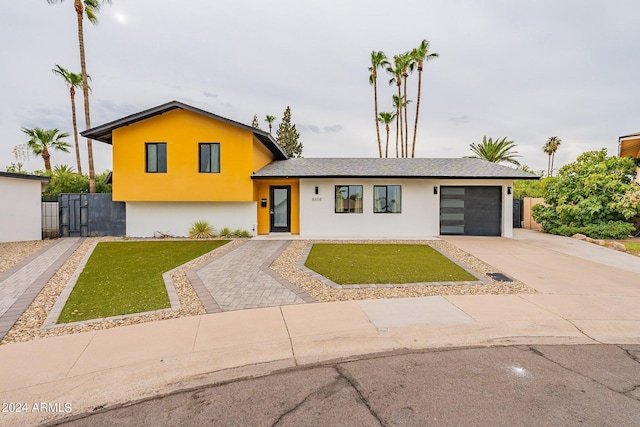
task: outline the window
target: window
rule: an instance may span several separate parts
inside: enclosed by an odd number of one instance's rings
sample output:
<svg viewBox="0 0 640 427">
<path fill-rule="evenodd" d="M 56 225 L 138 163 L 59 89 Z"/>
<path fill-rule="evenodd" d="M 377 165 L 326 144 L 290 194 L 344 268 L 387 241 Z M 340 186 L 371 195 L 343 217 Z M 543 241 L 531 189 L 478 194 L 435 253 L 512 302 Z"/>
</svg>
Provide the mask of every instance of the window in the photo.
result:
<svg viewBox="0 0 640 427">
<path fill-rule="evenodd" d="M 374 213 L 401 213 L 401 186 L 397 185 L 390 185 L 386 186 L 374 186 Z"/>
<path fill-rule="evenodd" d="M 167 173 L 167 150 L 166 143 L 146 143 L 146 173 Z"/>
<path fill-rule="evenodd" d="M 199 143 L 199 173 L 220 173 L 220 143 Z"/>
<path fill-rule="evenodd" d="M 363 208 L 362 200 L 363 198 L 363 186 L 359 185 L 351 185 L 349 186 L 335 186 L 335 213 L 363 213 Z"/>
</svg>

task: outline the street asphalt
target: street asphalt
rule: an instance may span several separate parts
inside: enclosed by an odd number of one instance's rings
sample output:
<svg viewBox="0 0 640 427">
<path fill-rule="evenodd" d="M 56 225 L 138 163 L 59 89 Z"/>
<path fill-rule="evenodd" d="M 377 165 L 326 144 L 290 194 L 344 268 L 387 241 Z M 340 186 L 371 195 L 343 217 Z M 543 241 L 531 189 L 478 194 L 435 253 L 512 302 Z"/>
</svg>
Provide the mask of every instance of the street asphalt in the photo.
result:
<svg viewBox="0 0 640 427">
<path fill-rule="evenodd" d="M 383 354 L 340 362 L 286 370 L 259 378 L 246 379 L 159 396 L 136 403 L 104 409 L 53 425 L 80 426 L 372 426 L 633 426 L 640 425 L 640 345 L 603 345 L 541 346 L 523 346 L 456 349 Z"/>
</svg>

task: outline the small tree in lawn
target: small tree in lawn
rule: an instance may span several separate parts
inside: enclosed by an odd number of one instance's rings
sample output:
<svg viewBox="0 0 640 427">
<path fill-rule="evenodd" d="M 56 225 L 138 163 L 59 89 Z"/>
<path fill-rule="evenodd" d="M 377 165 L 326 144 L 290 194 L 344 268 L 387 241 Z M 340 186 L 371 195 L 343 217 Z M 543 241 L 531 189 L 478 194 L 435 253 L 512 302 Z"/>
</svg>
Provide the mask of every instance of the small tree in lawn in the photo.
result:
<svg viewBox="0 0 640 427">
<path fill-rule="evenodd" d="M 282 120 L 276 132 L 276 140 L 286 153 L 288 157 L 302 157 L 303 144 L 299 141 L 300 135 L 296 129 L 295 124 L 291 124 L 291 110 L 289 106 L 287 106 Z"/>
<path fill-rule="evenodd" d="M 621 158 L 617 156 L 608 157 L 605 149 L 583 153 L 576 161 L 562 167 L 554 180 L 550 182 L 545 191 L 545 206 L 539 204 L 533 208 L 533 218 L 540 223 L 546 232 L 568 236 L 579 233 L 595 238 L 624 238 L 634 231 L 634 227 L 628 220 L 640 212 L 640 185 L 634 182 L 635 162 L 630 158 Z"/>
</svg>

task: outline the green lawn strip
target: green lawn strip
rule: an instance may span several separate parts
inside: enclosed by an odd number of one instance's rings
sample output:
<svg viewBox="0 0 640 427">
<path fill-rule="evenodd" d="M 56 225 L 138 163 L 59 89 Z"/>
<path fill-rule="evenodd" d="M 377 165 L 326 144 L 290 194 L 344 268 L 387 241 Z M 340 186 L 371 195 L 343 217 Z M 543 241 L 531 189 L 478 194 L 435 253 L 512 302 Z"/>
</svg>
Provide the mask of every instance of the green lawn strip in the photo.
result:
<svg viewBox="0 0 640 427">
<path fill-rule="evenodd" d="M 637 252 L 640 252 L 640 243 L 630 242 L 622 242 L 628 251 L 629 250 Z"/>
<path fill-rule="evenodd" d="M 171 307 L 162 274 L 227 243 L 226 239 L 210 241 L 136 242 L 100 242 L 96 247 L 79 277 L 62 311 L 57 323 L 65 323 L 156 310 Z"/>
<path fill-rule="evenodd" d="M 397 284 L 427 282 L 474 281 L 478 279 L 440 253 L 428 245 L 400 244 L 314 244 L 305 264 L 309 268 L 328 278 L 339 285 L 362 284 Z"/>
</svg>

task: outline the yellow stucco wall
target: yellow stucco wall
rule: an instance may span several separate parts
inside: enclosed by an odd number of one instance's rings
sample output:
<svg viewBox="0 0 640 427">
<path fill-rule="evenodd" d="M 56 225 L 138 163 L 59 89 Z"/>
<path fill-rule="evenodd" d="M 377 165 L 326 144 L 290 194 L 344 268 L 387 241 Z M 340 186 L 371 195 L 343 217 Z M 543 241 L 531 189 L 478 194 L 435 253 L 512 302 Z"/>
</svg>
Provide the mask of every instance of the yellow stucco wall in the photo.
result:
<svg viewBox="0 0 640 427">
<path fill-rule="evenodd" d="M 174 110 L 113 130 L 113 201 L 253 201 L 255 196 L 251 174 L 270 162 L 274 156 L 254 137 L 253 132 L 190 111 Z M 167 173 L 145 173 L 145 142 L 165 142 L 167 146 Z M 199 143 L 220 143 L 220 173 L 199 173 Z"/>
<path fill-rule="evenodd" d="M 270 186 L 291 186 L 291 209 L 290 218 L 291 234 L 300 234 L 300 219 L 299 196 L 299 180 L 295 179 L 282 179 L 280 180 L 254 180 L 255 190 L 255 199 L 257 202 L 258 216 L 258 234 L 268 234 L 270 231 Z M 267 199 L 267 207 L 261 207 L 261 199 Z"/>
</svg>

